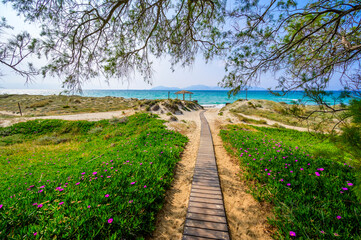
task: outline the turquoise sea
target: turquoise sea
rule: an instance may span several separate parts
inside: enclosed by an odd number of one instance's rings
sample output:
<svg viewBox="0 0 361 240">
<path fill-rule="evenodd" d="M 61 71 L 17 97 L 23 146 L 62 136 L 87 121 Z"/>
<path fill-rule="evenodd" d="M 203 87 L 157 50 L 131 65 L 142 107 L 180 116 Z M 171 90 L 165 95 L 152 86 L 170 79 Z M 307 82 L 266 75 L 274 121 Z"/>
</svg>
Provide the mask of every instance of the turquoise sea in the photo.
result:
<svg viewBox="0 0 361 240">
<path fill-rule="evenodd" d="M 168 98 L 168 92 L 170 98 L 177 98 L 175 94 L 176 90 L 101 90 L 83 90 L 81 96 L 92 97 L 100 97 L 109 96 L 129 98 L 148 99 L 164 99 Z M 235 96 L 228 97 L 228 90 L 191 90 L 193 93 L 192 100 L 197 100 L 202 105 L 221 106 L 227 103 L 231 103 L 240 98 L 244 99 L 247 97 L 245 92 L 240 93 Z M 247 93 L 248 99 L 259 99 L 270 100 L 278 102 L 282 102 L 291 103 L 303 98 L 303 91 L 295 91 L 284 96 L 275 96 L 268 91 L 250 90 Z M 41 95 L 61 94 L 62 90 L 45 90 L 23 89 L 0 89 L 0 94 L 18 94 Z M 339 96 L 341 92 L 339 91 L 333 91 L 331 96 L 326 100 L 332 105 L 334 102 L 334 98 Z M 305 104 L 314 104 L 313 102 L 306 99 Z M 189 96 L 187 93 L 184 99 L 189 100 Z M 181 100 L 184 96 L 179 95 Z M 348 103 L 347 99 L 344 103 Z"/>
</svg>

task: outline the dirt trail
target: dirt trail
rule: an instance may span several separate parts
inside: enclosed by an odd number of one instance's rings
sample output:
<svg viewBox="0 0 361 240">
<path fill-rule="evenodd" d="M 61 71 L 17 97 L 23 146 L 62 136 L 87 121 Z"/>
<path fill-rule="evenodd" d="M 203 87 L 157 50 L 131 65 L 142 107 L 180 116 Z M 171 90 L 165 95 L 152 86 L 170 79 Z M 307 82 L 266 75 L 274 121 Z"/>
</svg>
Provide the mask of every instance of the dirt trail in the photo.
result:
<svg viewBox="0 0 361 240">
<path fill-rule="evenodd" d="M 189 198 L 191 189 L 191 185 L 195 163 L 199 146 L 200 136 L 200 124 L 199 111 L 195 112 L 187 112 L 182 115 L 177 115 L 178 120 L 180 121 L 167 123 L 168 128 L 179 132 L 187 136 L 189 140 L 181 159 L 177 164 L 175 171 L 174 180 L 170 189 L 166 193 L 164 206 L 157 216 L 156 228 L 149 239 L 159 240 L 182 239 L 183 229 L 187 211 Z M 168 115 L 163 117 L 167 119 Z"/>
<path fill-rule="evenodd" d="M 135 113 L 135 110 L 121 110 L 119 111 L 103 112 L 89 113 L 85 113 L 66 115 L 45 116 L 33 117 L 12 118 L 8 119 L 0 119 L 0 126 L 2 127 L 6 127 L 18 122 L 23 122 L 31 120 L 40 119 L 53 119 L 74 120 L 81 120 L 94 121 L 98 121 L 104 119 L 110 119 L 114 117 L 122 117 L 131 115 Z"/>
</svg>

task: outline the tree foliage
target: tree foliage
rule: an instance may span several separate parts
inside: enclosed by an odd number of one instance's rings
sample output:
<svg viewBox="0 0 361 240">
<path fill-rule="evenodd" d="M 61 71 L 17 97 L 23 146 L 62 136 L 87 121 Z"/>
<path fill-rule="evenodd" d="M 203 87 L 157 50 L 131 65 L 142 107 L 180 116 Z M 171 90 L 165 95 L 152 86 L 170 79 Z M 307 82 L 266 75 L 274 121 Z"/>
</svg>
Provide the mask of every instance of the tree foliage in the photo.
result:
<svg viewBox="0 0 361 240">
<path fill-rule="evenodd" d="M 357 0 L 313 0 L 302 6 L 298 6 L 294 0 L 272 0 L 266 5 L 262 5 L 256 0 L 244 0 L 230 15 L 234 22 L 234 31 L 232 37 L 232 52 L 227 61 L 227 76 L 223 79 L 222 86 L 233 88 L 232 92 L 236 93 L 245 86 L 259 81 L 260 75 L 267 72 L 274 72 L 278 80 L 279 84 L 278 88 L 286 92 L 299 89 L 305 89 L 311 91 L 322 91 L 327 88 L 331 79 L 339 79 L 345 87 L 352 91 L 360 91 L 360 81 L 353 80 L 360 75 L 361 39 L 361 1 Z"/>
<path fill-rule="evenodd" d="M 221 31 L 216 27 L 224 21 L 224 2 L 220 0 L 206 0 L 202 1 L 186 0 L 175 1 L 165 0 L 110 0 L 81 2 L 72 0 L 68 1 L 8 0 L 4 2 L 11 3 L 16 10 L 25 16 L 28 21 L 42 23 L 42 33 L 43 39 L 42 50 L 50 60 L 50 64 L 43 68 L 43 74 L 65 76 L 64 86 L 72 90 L 80 90 L 82 85 L 89 79 L 100 75 L 105 76 L 106 80 L 111 78 L 126 79 L 135 71 L 141 73 L 146 82 L 150 82 L 152 74 L 152 56 L 159 57 L 165 54 L 170 55 L 172 65 L 179 63 L 183 65 L 190 65 L 200 50 L 208 60 L 222 48 L 220 41 Z"/>
</svg>

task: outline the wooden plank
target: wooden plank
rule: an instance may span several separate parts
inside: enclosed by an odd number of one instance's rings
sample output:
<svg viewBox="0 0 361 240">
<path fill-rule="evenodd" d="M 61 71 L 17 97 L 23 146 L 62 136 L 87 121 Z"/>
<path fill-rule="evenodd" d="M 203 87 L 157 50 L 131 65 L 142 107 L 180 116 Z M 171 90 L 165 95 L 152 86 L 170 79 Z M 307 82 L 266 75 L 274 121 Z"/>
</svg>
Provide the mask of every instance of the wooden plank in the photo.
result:
<svg viewBox="0 0 361 240">
<path fill-rule="evenodd" d="M 222 209 L 222 210 L 224 209 L 223 204 L 212 204 L 206 203 L 194 202 L 190 201 L 189 204 L 189 206 L 202 208 L 217 209 Z"/>
<path fill-rule="evenodd" d="M 186 219 L 185 224 L 185 226 L 199 228 L 214 230 L 221 231 L 228 231 L 228 229 L 227 224 L 221 223 L 209 222 L 196 220 L 190 219 Z"/>
<path fill-rule="evenodd" d="M 193 181 L 191 182 L 198 183 L 205 185 L 215 185 L 220 186 L 219 184 L 219 180 L 210 180 L 198 178 L 193 178 Z"/>
<path fill-rule="evenodd" d="M 192 177 L 196 178 L 200 178 L 213 179 L 218 179 L 218 176 L 213 174 L 202 174 L 198 173 L 200 174 L 196 174 Z"/>
<path fill-rule="evenodd" d="M 220 191 L 219 187 L 215 187 L 203 186 L 199 185 L 196 185 L 192 186 L 192 189 L 205 190 L 215 191 L 219 191 L 220 193 Z"/>
<path fill-rule="evenodd" d="M 206 184 L 193 182 L 192 185 L 193 186 L 195 186 L 194 189 L 205 190 L 207 189 L 200 189 L 203 187 L 209 187 L 216 188 L 220 188 L 220 185 L 215 184 L 209 185 L 211 184 Z M 222 190 L 219 189 L 218 191 L 220 192 Z M 212 190 L 215 191 L 217 190 Z M 220 194 L 222 193 L 218 193 Z"/>
<path fill-rule="evenodd" d="M 219 179 L 217 178 L 213 178 L 198 176 L 193 176 L 193 180 L 197 180 L 195 181 L 199 180 L 204 181 L 215 182 L 219 183 Z"/>
<path fill-rule="evenodd" d="M 183 235 L 182 240 L 212 240 L 209 238 L 197 237 L 195 236 Z"/>
<path fill-rule="evenodd" d="M 222 209 L 212 209 L 196 207 L 191 206 L 188 208 L 188 212 L 190 213 L 194 213 L 210 215 L 215 216 L 221 216 L 225 217 L 226 216 L 224 210 Z"/>
<path fill-rule="evenodd" d="M 223 200 L 222 195 L 204 194 L 195 192 L 191 192 L 190 197 L 196 197 L 203 198 L 214 199 Z"/>
<path fill-rule="evenodd" d="M 190 201 L 196 202 L 209 203 L 219 204 L 223 204 L 223 200 L 219 199 L 206 198 L 198 197 L 190 197 Z"/>
<path fill-rule="evenodd" d="M 219 231 L 211 230 L 207 230 L 199 228 L 187 227 L 187 225 L 184 229 L 184 234 L 198 237 L 203 237 L 207 238 L 224 240 L 228 240 L 230 239 L 228 233 L 228 232 Z"/>
</svg>

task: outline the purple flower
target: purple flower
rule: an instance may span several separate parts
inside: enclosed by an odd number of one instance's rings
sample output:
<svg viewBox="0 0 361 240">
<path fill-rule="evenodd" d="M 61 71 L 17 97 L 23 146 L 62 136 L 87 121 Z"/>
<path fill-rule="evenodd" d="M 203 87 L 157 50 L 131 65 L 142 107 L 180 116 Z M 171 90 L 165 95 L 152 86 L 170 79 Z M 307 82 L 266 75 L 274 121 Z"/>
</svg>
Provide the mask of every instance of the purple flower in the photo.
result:
<svg viewBox="0 0 361 240">
<path fill-rule="evenodd" d="M 292 231 L 289 232 L 290 236 L 294 236 L 295 238 L 296 234 L 296 233 Z"/>
<path fill-rule="evenodd" d="M 90 204 L 88 207 L 87 205 L 87 208 L 91 208 Z"/>
<path fill-rule="evenodd" d="M 131 182 L 131 185 L 135 184 L 135 182 Z"/>
<path fill-rule="evenodd" d="M 321 175 L 317 172 L 315 172 L 316 176 L 320 176 Z"/>
<path fill-rule="evenodd" d="M 96 175 L 97 173 L 98 172 L 93 172 L 93 175 Z"/>
<path fill-rule="evenodd" d="M 77 183 L 75 184 L 78 185 L 81 183 L 79 182 Z"/>
<path fill-rule="evenodd" d="M 65 204 L 64 203 L 64 202 L 60 202 L 59 205 Z"/>
<path fill-rule="evenodd" d="M 130 200 L 129 203 L 132 203 L 133 201 L 134 200 Z"/>
<path fill-rule="evenodd" d="M 40 188 L 45 188 L 45 186 L 41 186 Z"/>
<path fill-rule="evenodd" d="M 42 189 L 37 192 L 40 193 L 44 191 Z"/>
<path fill-rule="evenodd" d="M 340 219 L 341 219 L 341 216 L 338 216 L 335 218 Z"/>
<path fill-rule="evenodd" d="M 2 203 L 1 205 L 0 203 L 0 210 L 3 206 Z"/>
<path fill-rule="evenodd" d="M 144 185 L 144 189 L 145 188 L 148 186 Z"/>
<path fill-rule="evenodd" d="M 339 234 L 338 233 L 334 233 L 334 236 L 339 236 Z"/>
<path fill-rule="evenodd" d="M 353 186 L 353 183 L 347 183 L 348 186 Z"/>
<path fill-rule="evenodd" d="M 320 168 L 316 170 L 323 171 L 325 170 L 323 168 Z"/>
<path fill-rule="evenodd" d="M 299 169 L 302 171 L 305 169 L 301 168 Z"/>
<path fill-rule="evenodd" d="M 288 183 L 287 182 L 287 186 L 290 186 L 292 184 Z"/>
<path fill-rule="evenodd" d="M 105 197 L 108 198 L 109 196 L 109 194 L 106 194 Z"/>
<path fill-rule="evenodd" d="M 349 189 L 347 188 L 342 188 L 342 190 L 347 191 Z"/>
<path fill-rule="evenodd" d="M 37 203 L 33 203 L 33 206 L 37 205 Z"/>
<path fill-rule="evenodd" d="M 108 223 L 112 223 L 113 221 L 113 219 L 111 217 L 109 220 L 108 218 Z"/>
<path fill-rule="evenodd" d="M 37 234 L 37 232 L 36 232 L 32 235 L 36 236 Z"/>
<path fill-rule="evenodd" d="M 322 230 L 321 232 L 320 230 L 320 233 L 324 234 L 326 233 Z"/>
<path fill-rule="evenodd" d="M 38 208 L 40 208 L 44 205 L 42 204 L 37 205 Z"/>
<path fill-rule="evenodd" d="M 80 174 L 84 175 L 86 173 L 84 172 Z"/>
<path fill-rule="evenodd" d="M 285 181 L 282 179 L 280 179 L 280 181 Z"/>
</svg>

